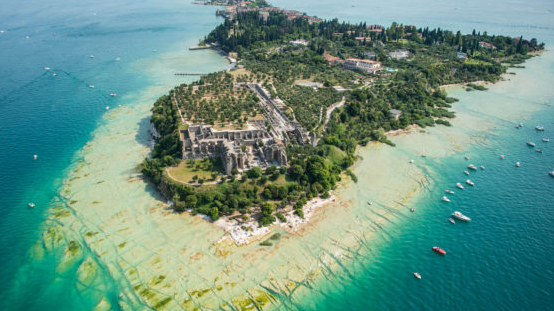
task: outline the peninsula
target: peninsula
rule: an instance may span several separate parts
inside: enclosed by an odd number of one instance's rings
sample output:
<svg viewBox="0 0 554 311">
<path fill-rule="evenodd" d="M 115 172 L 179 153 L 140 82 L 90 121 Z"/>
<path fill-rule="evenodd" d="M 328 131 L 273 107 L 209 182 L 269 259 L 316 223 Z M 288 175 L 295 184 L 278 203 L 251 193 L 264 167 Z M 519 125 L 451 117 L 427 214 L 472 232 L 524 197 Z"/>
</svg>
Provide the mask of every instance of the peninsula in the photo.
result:
<svg viewBox="0 0 554 311">
<path fill-rule="evenodd" d="M 328 199 L 340 180 L 348 177 L 356 181 L 357 177 L 347 169 L 355 162 L 355 148 L 372 140 L 395 145 L 387 139 L 385 133 L 413 125 L 423 127 L 439 125 L 450 126 L 448 119 L 456 115 L 447 109 L 457 100 L 448 96 L 441 86 L 451 84 L 465 84 L 468 91 L 487 89 L 477 81 L 496 82 L 509 67 L 522 63 L 545 46 L 532 39 L 494 35 L 474 31 L 470 34 L 440 29 L 432 29 L 394 23 L 389 26 L 344 23 L 337 20 L 325 20 L 298 12 L 272 7 L 263 1 L 248 2 L 226 0 L 206 4 L 228 5 L 217 13 L 226 20 L 203 39 L 200 45 L 214 47 L 227 54 L 235 63 L 227 71 L 212 73 L 201 77 L 199 81 L 178 86 L 157 100 L 152 110 L 151 129 L 155 142 L 151 157 L 142 162 L 142 173 L 155 183 L 177 212 L 189 211 L 206 215 L 215 221 L 224 216 L 241 224 L 257 223 L 256 227 L 264 227 L 277 221 L 286 222 L 288 216 L 304 217 L 303 207 L 313 198 Z"/>
</svg>

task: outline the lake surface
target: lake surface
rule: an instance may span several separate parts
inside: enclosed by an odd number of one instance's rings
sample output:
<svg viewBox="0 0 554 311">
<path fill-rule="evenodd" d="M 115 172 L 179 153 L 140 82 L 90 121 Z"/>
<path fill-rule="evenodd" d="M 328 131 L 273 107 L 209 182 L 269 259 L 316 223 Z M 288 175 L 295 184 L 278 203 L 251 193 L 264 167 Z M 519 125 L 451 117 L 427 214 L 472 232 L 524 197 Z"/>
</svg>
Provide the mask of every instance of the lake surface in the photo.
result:
<svg viewBox="0 0 554 311">
<path fill-rule="evenodd" d="M 174 77 L 176 71 L 207 72 L 224 69 L 228 63 L 211 51 L 191 53 L 187 50 L 223 20 L 214 17 L 214 7 L 196 6 L 180 1 L 112 2 L 25 1 L 5 3 L 0 20 L 0 86 L 1 144 L 0 161 L 0 257 L 3 263 L 0 306 L 5 310 L 91 310 L 102 297 L 116 309 L 123 308 L 117 302 L 130 285 L 116 277 L 106 259 L 83 251 L 99 268 L 94 284 L 83 289 L 77 266 L 60 266 L 64 254 L 54 252 L 36 261 L 36 252 L 29 251 L 43 232 L 48 208 L 64 201 L 81 199 L 87 185 L 79 185 L 64 195 L 71 172 L 86 164 L 96 167 L 103 179 L 126 179 L 128 168 L 123 171 L 109 165 L 127 159 L 130 168 L 138 164 L 147 147 L 148 106 L 175 85 L 192 79 Z M 467 92 L 461 89 L 448 89 L 451 95 L 461 100 L 453 106 L 460 116 L 449 129 L 441 127 L 394 137 L 397 147 L 373 146 L 359 150 L 364 159 L 354 167 L 361 181 L 340 191 L 353 199 L 352 205 L 367 211 L 366 200 L 375 200 L 374 214 L 386 209 L 371 188 L 372 177 L 385 172 L 379 164 L 394 166 L 395 173 L 412 180 L 412 169 L 420 171 L 425 181 L 409 203 L 417 212 L 394 211 L 365 244 L 369 250 L 295 299 L 282 304 L 281 309 L 393 309 L 444 309 L 467 310 L 513 309 L 546 310 L 553 302 L 554 285 L 552 247 L 554 236 L 554 179 L 546 174 L 554 168 L 554 143 L 541 143 L 542 136 L 554 138 L 554 55 L 549 51 L 527 62 L 524 69 L 509 70 L 518 74 L 484 92 Z M 506 34 L 545 41 L 548 49 L 554 42 L 554 2 L 537 0 L 530 3 L 497 1 L 453 3 L 438 1 L 355 1 L 348 2 L 278 0 L 272 4 L 324 17 L 389 25 L 393 21 L 406 24 Z M 150 188 L 136 187 L 126 195 L 106 194 L 104 204 L 140 203 L 143 197 L 154 202 L 159 199 Z M 477 185 L 458 192 L 453 185 L 468 178 L 462 172 L 469 163 L 487 167 L 469 176 Z M 446 219 L 456 209 L 473 218 L 472 223 L 451 225 Z M 386 188 L 381 195 L 392 199 L 402 186 L 402 179 Z M 449 205 L 440 201 L 445 189 L 456 190 Z M 429 249 L 437 244 L 449 252 L 442 258 Z M 540 154 L 524 144 L 531 139 L 544 151 Z M 387 158 L 402 159 L 403 166 L 387 162 Z M 534 131 L 535 124 L 546 126 L 544 134 Z M 418 281 L 411 275 L 416 270 L 424 277 Z M 513 128 L 519 121 L 526 124 L 520 131 Z M 416 159 L 413 168 L 406 165 L 408 159 Z M 124 152 L 137 149 L 134 158 Z M 33 210 L 26 206 L 30 201 L 37 205 Z M 85 235 L 85 231 L 74 229 L 75 234 Z M 514 161 L 521 161 L 521 167 L 515 168 Z"/>
</svg>

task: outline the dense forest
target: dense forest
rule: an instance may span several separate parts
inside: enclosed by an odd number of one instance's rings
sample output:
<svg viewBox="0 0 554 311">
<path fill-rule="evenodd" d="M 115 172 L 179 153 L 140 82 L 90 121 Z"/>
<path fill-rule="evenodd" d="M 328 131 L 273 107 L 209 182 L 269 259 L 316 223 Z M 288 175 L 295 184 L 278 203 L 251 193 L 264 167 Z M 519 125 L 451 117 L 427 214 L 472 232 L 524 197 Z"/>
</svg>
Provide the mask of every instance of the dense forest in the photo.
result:
<svg viewBox="0 0 554 311">
<path fill-rule="evenodd" d="M 450 126 L 448 119 L 455 116 L 449 109 L 456 100 L 447 96 L 441 85 L 452 83 L 468 83 L 481 80 L 495 82 L 512 65 L 520 63 L 532 56 L 528 53 L 542 50 L 545 45 L 536 40 L 491 35 L 474 31 L 470 34 L 438 29 L 420 28 L 393 23 L 389 28 L 375 25 L 340 23 L 337 19 L 313 23 L 303 18 L 291 19 L 281 12 L 271 12 L 265 18 L 256 10 L 238 14 L 234 20 L 227 19 L 205 38 L 204 43 L 215 43 L 226 52 L 237 52 L 242 69 L 211 74 L 194 83 L 177 87 L 154 104 L 152 122 L 159 135 L 150 159 L 143 160 L 142 171 L 173 201 L 175 210 L 206 214 L 214 220 L 224 215 L 239 214 L 246 218 L 253 213 L 261 225 L 268 225 L 278 218 L 282 219 L 284 210 L 293 209 L 301 217 L 303 204 L 315 197 L 328 197 L 346 172 L 355 180 L 348 167 L 354 163 L 356 146 L 378 140 L 393 145 L 386 137 L 385 132 L 415 124 L 421 127 L 440 125 Z M 287 148 L 288 167 L 271 166 L 264 170 L 256 167 L 240 174 L 235 169 L 230 176 L 214 176 L 213 183 L 200 186 L 176 182 L 167 176 L 165 169 L 179 163 L 182 156 L 178 130 L 186 125 L 180 123 L 176 103 L 190 122 L 237 128 L 262 116 L 256 95 L 236 85 L 244 82 L 258 82 L 270 91 L 272 97 L 281 99 L 288 107 L 284 114 L 318 136 L 317 147 L 288 143 Z M 341 63 L 348 58 L 369 58 L 380 63 L 384 69 L 374 73 L 346 70 Z M 347 103 L 332 113 L 329 121 L 325 123 L 325 110 L 344 97 Z M 398 50 L 406 51 L 407 57 L 391 57 Z M 299 81 L 317 83 L 316 87 L 302 86 Z M 301 38 L 307 43 L 298 45 L 287 43 Z M 391 108 L 402 112 L 398 117 L 391 115 Z"/>
</svg>

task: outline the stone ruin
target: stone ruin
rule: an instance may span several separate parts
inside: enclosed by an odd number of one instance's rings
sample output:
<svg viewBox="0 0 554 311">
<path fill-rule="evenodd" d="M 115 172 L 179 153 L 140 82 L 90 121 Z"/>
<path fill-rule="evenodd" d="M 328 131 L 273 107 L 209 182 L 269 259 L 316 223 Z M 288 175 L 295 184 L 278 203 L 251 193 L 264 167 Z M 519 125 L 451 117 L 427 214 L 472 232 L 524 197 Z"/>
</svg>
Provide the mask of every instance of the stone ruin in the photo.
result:
<svg viewBox="0 0 554 311">
<path fill-rule="evenodd" d="M 226 174 L 229 175 L 234 168 L 241 171 L 257 166 L 281 165 L 287 165 L 287 160 L 285 147 L 283 143 L 270 136 L 265 130 L 259 129 L 248 130 L 216 131 L 212 127 L 204 125 L 194 125 L 180 131 L 180 136 L 183 143 L 183 159 L 196 159 L 208 157 L 220 157 Z M 263 146 L 258 142 L 263 142 Z"/>
</svg>

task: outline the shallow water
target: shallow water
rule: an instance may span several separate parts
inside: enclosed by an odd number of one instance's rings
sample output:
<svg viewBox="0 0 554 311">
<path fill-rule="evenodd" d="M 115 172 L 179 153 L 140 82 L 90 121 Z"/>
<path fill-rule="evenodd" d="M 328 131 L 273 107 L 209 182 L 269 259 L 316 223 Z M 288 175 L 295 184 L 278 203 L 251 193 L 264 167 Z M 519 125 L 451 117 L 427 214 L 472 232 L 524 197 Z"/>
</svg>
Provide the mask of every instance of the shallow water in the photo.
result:
<svg viewBox="0 0 554 311">
<path fill-rule="evenodd" d="M 112 309 L 142 309 L 145 303 L 170 309 L 240 306 L 249 308 L 270 302 L 282 309 L 371 309 L 430 308 L 485 309 L 489 302 L 499 309 L 521 308 L 546 309 L 551 298 L 553 280 L 548 249 L 552 236 L 552 179 L 545 174 L 554 164 L 552 145 L 546 144 L 541 155 L 524 146 L 525 141 L 539 138 L 532 128 L 539 121 L 548 129 L 554 127 L 552 116 L 554 57 L 550 51 L 532 60 L 514 76 L 484 92 L 468 93 L 460 89 L 449 89 L 450 94 L 462 100 L 454 105 L 458 115 L 452 128 L 439 127 L 394 137 L 396 148 L 378 144 L 359 150 L 363 160 L 354 166 L 360 180 L 358 184 L 347 183 L 337 191 L 340 200 L 315 214 L 313 223 L 297 235 L 287 234 L 272 248 L 262 248 L 255 244 L 237 249 L 227 241 L 214 245 L 225 234 L 199 217 L 171 214 L 150 185 L 140 179 L 135 167 L 148 152 L 148 113 L 154 99 L 185 79 L 172 76 L 175 71 L 213 71 L 225 68 L 227 63 L 213 52 L 190 52 L 186 50 L 218 23 L 212 8 L 172 2 L 161 5 L 152 2 L 107 4 L 83 3 L 77 8 L 60 1 L 47 5 L 33 2 L 1 14 L 0 29 L 8 30 L 0 38 L 4 78 L 0 84 L 1 108 L 5 121 L 0 138 L 7 151 L 1 153 L 2 184 L 0 257 L 5 264 L 0 289 L 3 309 L 37 309 L 76 310 L 111 305 Z M 350 7 L 332 2 L 291 2 L 286 0 L 273 3 L 319 15 L 388 24 L 394 20 L 471 31 L 475 24 L 484 30 L 536 37 L 552 42 L 551 2 L 489 4 L 489 12 L 472 1 L 456 9 L 454 5 L 438 6 L 433 1 L 420 1 L 408 10 L 398 2 L 378 3 L 354 1 Z M 440 201 L 445 188 L 464 180 L 465 153 L 477 164 L 488 168 L 471 175 L 477 186 L 455 194 L 449 208 Z M 475 219 L 471 224 L 451 226 L 446 220 L 455 207 Z M 429 251 L 435 243 L 449 251 L 445 258 L 438 258 Z M 418 284 L 411 274 L 417 269 L 424 277 Z M 525 121 L 526 128 L 517 132 L 512 124 Z M 38 206 L 32 210 L 25 208 L 31 199 Z M 499 162 L 498 154 L 505 153 L 508 159 Z M 514 161 L 521 161 L 523 166 L 515 170 Z M 473 297 L 460 304 L 460 297 Z M 63 207 L 44 213 L 48 207 Z M 365 201 L 375 201 L 370 209 Z"/>
</svg>

